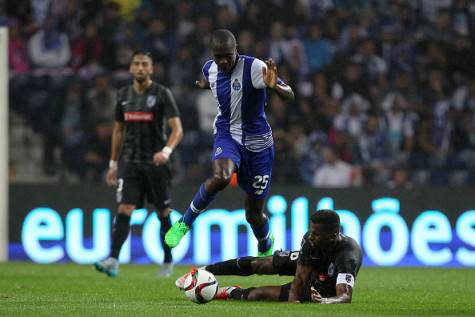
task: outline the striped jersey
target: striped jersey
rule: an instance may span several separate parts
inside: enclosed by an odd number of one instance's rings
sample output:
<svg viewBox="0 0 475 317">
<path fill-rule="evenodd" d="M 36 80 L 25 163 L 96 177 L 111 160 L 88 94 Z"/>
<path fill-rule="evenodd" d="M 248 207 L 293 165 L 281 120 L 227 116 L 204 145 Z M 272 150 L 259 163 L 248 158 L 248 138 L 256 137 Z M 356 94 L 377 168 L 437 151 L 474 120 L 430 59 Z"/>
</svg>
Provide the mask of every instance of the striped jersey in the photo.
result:
<svg viewBox="0 0 475 317">
<path fill-rule="evenodd" d="M 209 83 L 212 93 L 216 100 L 218 108 L 218 113 L 214 122 L 214 134 L 229 134 L 234 140 L 247 149 L 254 152 L 259 152 L 273 145 L 272 131 L 270 126 L 267 121 L 264 109 L 266 102 L 266 86 L 263 80 L 262 68 L 267 66 L 264 62 L 256 58 L 242 55 L 238 55 L 236 65 L 230 73 L 220 72 L 216 63 L 212 60 L 206 62 L 203 68 L 203 75 Z"/>
</svg>

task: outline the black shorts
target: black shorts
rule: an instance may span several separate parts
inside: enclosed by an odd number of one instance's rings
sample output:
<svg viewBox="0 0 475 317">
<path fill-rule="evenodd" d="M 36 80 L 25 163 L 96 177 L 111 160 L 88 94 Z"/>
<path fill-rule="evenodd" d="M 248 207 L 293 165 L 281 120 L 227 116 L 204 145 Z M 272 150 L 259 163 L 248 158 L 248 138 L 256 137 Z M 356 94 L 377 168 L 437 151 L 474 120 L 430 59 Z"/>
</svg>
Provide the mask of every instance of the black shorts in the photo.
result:
<svg viewBox="0 0 475 317">
<path fill-rule="evenodd" d="M 167 165 L 156 166 L 153 164 L 126 162 L 121 169 L 118 181 L 117 194 L 116 198 L 119 204 L 126 204 L 135 205 L 137 209 L 144 207 L 144 199 L 147 198 L 147 201 L 152 204 L 158 209 L 164 209 L 170 206 L 171 202 L 171 173 Z"/>
<path fill-rule="evenodd" d="M 294 276 L 296 271 L 299 255 L 299 251 L 275 251 L 273 255 L 272 263 L 274 268 L 274 272 L 279 275 Z"/>
</svg>

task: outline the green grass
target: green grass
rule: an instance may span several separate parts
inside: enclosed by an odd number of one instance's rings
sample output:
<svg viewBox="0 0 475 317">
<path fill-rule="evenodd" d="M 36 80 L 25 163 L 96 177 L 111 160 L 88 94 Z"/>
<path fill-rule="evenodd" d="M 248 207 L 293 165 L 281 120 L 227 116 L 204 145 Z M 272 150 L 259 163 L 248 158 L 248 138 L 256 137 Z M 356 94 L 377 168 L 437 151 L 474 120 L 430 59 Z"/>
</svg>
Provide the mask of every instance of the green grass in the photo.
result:
<svg viewBox="0 0 475 317">
<path fill-rule="evenodd" d="M 179 267 L 172 278 L 160 279 L 155 277 L 157 266 L 122 265 L 119 278 L 109 278 L 102 274 L 96 273 L 92 266 L 81 266 L 72 264 L 38 265 L 27 263 L 0 264 L 0 316 L 164 316 L 220 316 L 224 317 L 239 316 L 253 317 L 268 316 L 421 316 L 475 316 L 475 270 L 465 269 L 383 268 L 363 268 L 358 277 L 351 305 L 331 305 L 241 302 L 235 301 L 214 301 L 205 305 L 197 305 L 187 300 L 182 293 L 174 287 L 175 278 L 186 271 L 188 267 Z M 221 285 L 238 284 L 245 287 L 260 285 L 275 285 L 289 281 L 290 277 L 266 276 L 252 277 L 217 277 Z"/>
</svg>

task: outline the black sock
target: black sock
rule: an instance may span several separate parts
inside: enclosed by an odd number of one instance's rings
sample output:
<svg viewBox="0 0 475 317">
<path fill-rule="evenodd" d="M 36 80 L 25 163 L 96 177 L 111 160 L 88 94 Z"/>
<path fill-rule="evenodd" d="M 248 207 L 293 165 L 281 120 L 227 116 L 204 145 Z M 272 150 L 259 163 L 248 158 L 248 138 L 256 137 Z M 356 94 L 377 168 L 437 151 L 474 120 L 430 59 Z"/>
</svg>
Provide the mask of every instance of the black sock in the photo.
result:
<svg viewBox="0 0 475 317">
<path fill-rule="evenodd" d="M 130 216 L 123 214 L 117 214 L 113 225 L 111 251 L 110 256 L 116 259 L 118 259 L 121 247 L 127 238 L 129 233 L 130 225 Z"/>
<path fill-rule="evenodd" d="M 254 274 L 252 269 L 251 262 L 257 258 L 255 257 L 249 256 L 220 262 L 206 266 L 206 270 L 216 275 L 229 275 L 248 276 Z"/>
<path fill-rule="evenodd" d="M 244 289 L 238 287 L 231 291 L 230 296 L 232 298 L 238 300 L 247 300 L 249 295 L 251 291 L 255 289 L 255 287 Z"/>
<path fill-rule="evenodd" d="M 172 256 L 171 249 L 165 242 L 165 235 L 167 231 L 171 228 L 171 222 L 170 215 L 166 216 L 168 217 L 160 217 L 161 224 L 160 235 L 162 245 L 164 252 L 164 263 L 171 263 L 173 259 Z"/>
</svg>

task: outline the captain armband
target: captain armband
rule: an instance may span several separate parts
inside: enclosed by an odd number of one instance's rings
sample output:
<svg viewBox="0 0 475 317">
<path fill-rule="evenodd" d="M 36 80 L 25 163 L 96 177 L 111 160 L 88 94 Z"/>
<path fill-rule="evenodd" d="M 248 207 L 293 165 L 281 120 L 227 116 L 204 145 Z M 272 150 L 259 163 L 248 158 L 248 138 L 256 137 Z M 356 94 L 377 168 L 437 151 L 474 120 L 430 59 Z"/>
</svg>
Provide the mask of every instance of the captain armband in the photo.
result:
<svg viewBox="0 0 475 317">
<path fill-rule="evenodd" d="M 336 285 L 340 284 L 344 284 L 348 285 L 353 288 L 355 280 L 353 274 L 349 273 L 339 273 L 337 277 L 336 284 Z"/>
</svg>

